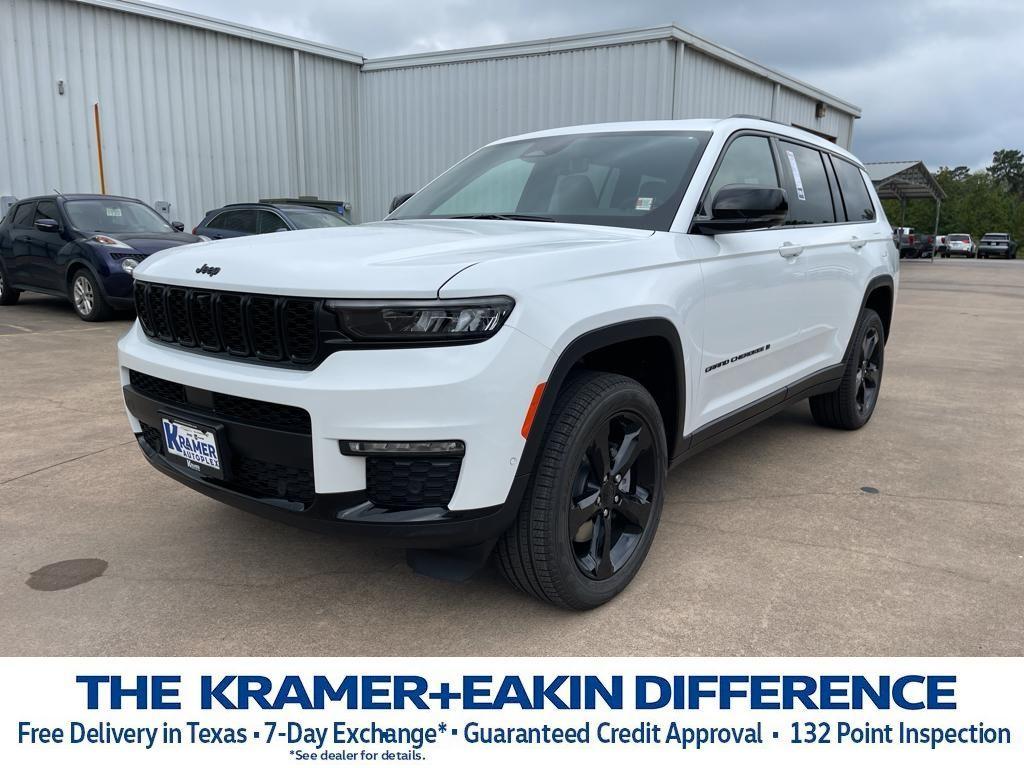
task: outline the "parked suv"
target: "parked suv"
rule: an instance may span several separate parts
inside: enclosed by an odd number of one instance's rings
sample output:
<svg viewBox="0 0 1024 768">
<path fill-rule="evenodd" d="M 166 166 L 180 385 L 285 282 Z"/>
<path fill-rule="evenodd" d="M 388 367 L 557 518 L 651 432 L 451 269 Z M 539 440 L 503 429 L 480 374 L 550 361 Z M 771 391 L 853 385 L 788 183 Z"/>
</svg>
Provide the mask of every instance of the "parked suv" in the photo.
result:
<svg viewBox="0 0 1024 768">
<path fill-rule="evenodd" d="M 991 258 L 1016 259 L 1017 244 L 1011 237 L 1009 233 L 987 233 L 983 235 L 977 250 L 977 254 L 979 258 Z"/>
<path fill-rule="evenodd" d="M 381 222 L 328 231 L 284 233 L 205 246 L 200 253 L 172 252 L 147 261 L 136 273 L 137 324 L 119 343 L 120 375 L 132 429 L 146 458 L 165 475 L 227 504 L 304 527 L 383 539 L 410 549 L 409 562 L 422 571 L 464 577 L 492 552 L 508 580 L 529 595 L 580 610 L 607 602 L 632 580 L 648 553 L 662 513 L 668 468 L 796 401 L 808 399 L 816 422 L 848 431 L 865 426 L 876 407 L 897 286 L 898 256 L 885 215 L 860 163 L 846 151 L 807 132 L 767 121 L 737 118 L 612 124 L 558 129 L 496 141 L 471 155 L 407 200 Z"/>
<path fill-rule="evenodd" d="M 970 234 L 961 233 L 947 235 L 947 251 L 949 256 L 961 256 L 969 258 L 976 256 L 976 247 Z"/>
<path fill-rule="evenodd" d="M 307 229 L 341 227 L 350 225 L 349 221 L 339 214 L 319 207 L 302 205 L 257 203 L 230 204 L 208 212 L 201 223 L 192 230 L 194 234 L 216 239 Z"/>
<path fill-rule="evenodd" d="M 14 304 L 25 289 L 68 298 L 81 319 L 91 322 L 106 319 L 114 309 L 129 309 L 133 307 L 132 272 L 147 256 L 166 248 L 199 242 L 201 238 L 181 232 L 183 225 L 177 222 L 171 224 L 145 203 L 131 198 L 96 195 L 61 195 L 30 198 L 20 201 L 10 209 L 0 224 L 0 305 Z"/>
</svg>

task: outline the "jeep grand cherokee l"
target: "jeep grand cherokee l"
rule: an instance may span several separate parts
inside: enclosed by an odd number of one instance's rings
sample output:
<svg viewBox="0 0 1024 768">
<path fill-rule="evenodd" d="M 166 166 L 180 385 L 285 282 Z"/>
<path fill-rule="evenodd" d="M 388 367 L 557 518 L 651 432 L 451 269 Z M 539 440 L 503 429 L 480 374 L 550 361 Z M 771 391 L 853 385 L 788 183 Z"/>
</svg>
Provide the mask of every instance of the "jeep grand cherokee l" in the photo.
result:
<svg viewBox="0 0 1024 768">
<path fill-rule="evenodd" d="M 496 141 L 471 155 L 404 202 L 385 221 L 339 229 L 281 233 L 173 251 L 148 259 L 135 273 L 138 321 L 119 344 L 120 373 L 130 424 L 147 459 L 161 472 L 217 500 L 292 524 L 388 540 L 409 549 L 414 567 L 464 576 L 493 552 L 510 583 L 539 598 L 576 610 L 600 605 L 621 591 L 641 568 L 659 524 L 668 467 L 803 398 L 821 425 L 850 430 L 866 425 L 877 403 L 898 278 L 898 257 L 885 216 L 860 163 L 846 151 L 811 134 L 767 121 L 735 119 L 610 124 L 558 129 Z"/>
</svg>

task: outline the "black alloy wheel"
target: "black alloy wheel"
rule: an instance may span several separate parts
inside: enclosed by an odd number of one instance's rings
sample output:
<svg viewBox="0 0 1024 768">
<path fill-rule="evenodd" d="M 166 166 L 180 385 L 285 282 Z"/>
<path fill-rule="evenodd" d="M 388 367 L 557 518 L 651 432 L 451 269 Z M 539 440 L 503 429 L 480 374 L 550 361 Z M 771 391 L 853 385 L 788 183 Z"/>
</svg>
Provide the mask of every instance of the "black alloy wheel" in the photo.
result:
<svg viewBox="0 0 1024 768">
<path fill-rule="evenodd" d="M 860 357 L 857 368 L 856 377 L 856 389 L 855 400 L 858 412 L 862 415 L 868 415 L 873 411 L 878 395 L 880 385 L 882 344 L 878 327 L 870 327 L 864 337 L 860 347 Z"/>
<path fill-rule="evenodd" d="M 620 412 L 596 426 L 589 437 L 589 443 L 579 463 L 571 496 L 572 502 L 568 515 L 569 535 L 576 565 L 589 578 L 599 580 L 608 579 L 621 570 L 636 551 L 650 521 L 657 473 L 650 428 L 637 413 Z"/>
</svg>

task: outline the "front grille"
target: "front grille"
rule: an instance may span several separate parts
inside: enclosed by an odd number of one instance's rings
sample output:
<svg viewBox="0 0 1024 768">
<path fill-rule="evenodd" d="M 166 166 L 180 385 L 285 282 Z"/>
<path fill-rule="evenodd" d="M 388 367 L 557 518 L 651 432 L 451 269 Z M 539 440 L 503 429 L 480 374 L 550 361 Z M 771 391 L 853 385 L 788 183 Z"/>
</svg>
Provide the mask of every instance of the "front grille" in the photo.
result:
<svg viewBox="0 0 1024 768">
<path fill-rule="evenodd" d="M 208 478 L 207 481 L 258 499 L 266 498 L 281 499 L 308 504 L 315 500 L 315 489 L 313 473 L 311 469 L 267 462 L 240 455 L 233 451 L 231 457 L 231 464 L 227 479 L 223 480 Z M 163 442 L 160 430 L 140 421 L 143 441 L 155 452 L 163 454 Z"/>
<path fill-rule="evenodd" d="M 443 458 L 401 458 L 378 456 L 371 456 L 366 459 L 367 494 L 370 501 L 380 507 L 391 509 L 405 509 L 421 507 L 447 506 L 454 494 L 462 462 L 461 457 Z"/>
<path fill-rule="evenodd" d="M 321 358 L 319 318 L 324 300 L 317 299 L 287 298 L 161 285 L 138 281 L 134 288 L 135 308 L 144 332 L 152 338 L 181 347 L 261 362 L 309 366 Z"/>
<path fill-rule="evenodd" d="M 140 393 L 155 400 L 174 405 L 187 405 L 190 410 L 227 418 L 254 425 L 304 434 L 312 434 L 309 412 L 297 407 L 261 401 L 194 388 L 187 388 L 180 384 L 129 369 L 129 379 L 133 388 Z"/>
</svg>

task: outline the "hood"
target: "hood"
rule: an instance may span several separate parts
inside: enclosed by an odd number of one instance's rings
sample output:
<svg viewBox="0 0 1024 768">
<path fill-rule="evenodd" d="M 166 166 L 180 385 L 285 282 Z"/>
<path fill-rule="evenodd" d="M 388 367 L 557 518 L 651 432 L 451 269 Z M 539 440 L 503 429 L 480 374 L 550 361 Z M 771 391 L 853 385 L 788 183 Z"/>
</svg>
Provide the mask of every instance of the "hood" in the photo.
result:
<svg viewBox="0 0 1024 768">
<path fill-rule="evenodd" d="M 650 236 L 650 231 L 556 223 L 491 220 L 402 220 L 338 228 L 308 230 L 235 238 L 168 250 L 146 260 L 135 272 L 136 277 L 147 281 L 231 291 L 334 298 L 434 298 L 446 281 L 463 269 L 483 261 L 527 255 L 563 253 Z"/>
<path fill-rule="evenodd" d="M 130 246 L 136 253 L 147 256 L 160 251 L 182 245 L 200 242 L 200 237 L 185 232 L 155 233 L 108 234 L 108 236 L 119 240 Z"/>
</svg>

